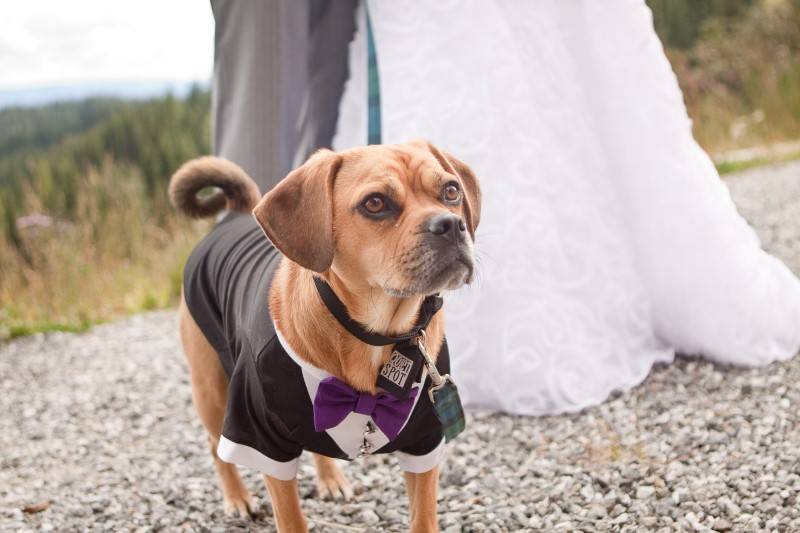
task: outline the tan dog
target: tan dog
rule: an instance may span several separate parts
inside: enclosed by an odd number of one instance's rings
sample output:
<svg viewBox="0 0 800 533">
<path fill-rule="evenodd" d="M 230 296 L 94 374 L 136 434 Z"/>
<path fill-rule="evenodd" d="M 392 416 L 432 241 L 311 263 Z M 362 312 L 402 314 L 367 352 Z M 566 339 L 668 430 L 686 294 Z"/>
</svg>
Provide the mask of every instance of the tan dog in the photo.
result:
<svg viewBox="0 0 800 533">
<path fill-rule="evenodd" d="M 344 303 L 352 317 L 372 331 L 391 335 L 405 332 L 414 324 L 424 296 L 470 283 L 473 275 L 472 241 L 480 216 L 480 191 L 476 177 L 466 165 L 428 143 L 420 141 L 397 145 L 378 145 L 339 152 L 320 150 L 261 199 L 256 185 L 239 167 L 222 159 L 206 157 L 189 162 L 176 172 L 170 183 L 170 198 L 179 209 L 194 217 L 210 216 L 224 208 L 233 211 L 251 211 L 275 247 L 283 254 L 267 294 L 269 313 L 285 339 L 300 358 L 345 382 L 355 390 L 376 394 L 376 376 L 393 351 L 391 346 L 377 347 L 366 344 L 349 334 L 326 309 L 314 287 L 313 276 L 322 276 Z M 217 352 L 183 301 L 180 310 L 180 333 L 190 369 L 194 404 L 209 435 L 209 441 L 222 488 L 226 513 L 249 514 L 253 506 L 235 465 L 222 461 L 217 454 L 226 415 L 229 381 Z M 412 531 L 436 531 L 438 466 L 421 473 L 406 473 Z M 306 522 L 301 510 L 295 479 L 284 480 L 264 475 L 278 528 L 282 532 L 306 531 Z M 335 460 L 315 453 L 319 494 L 349 498 L 353 492 Z M 430 356 L 436 359 L 444 334 L 443 312 L 438 312 L 426 329 Z M 209 185 L 221 189 L 210 196 L 198 197 L 197 193 Z"/>
</svg>

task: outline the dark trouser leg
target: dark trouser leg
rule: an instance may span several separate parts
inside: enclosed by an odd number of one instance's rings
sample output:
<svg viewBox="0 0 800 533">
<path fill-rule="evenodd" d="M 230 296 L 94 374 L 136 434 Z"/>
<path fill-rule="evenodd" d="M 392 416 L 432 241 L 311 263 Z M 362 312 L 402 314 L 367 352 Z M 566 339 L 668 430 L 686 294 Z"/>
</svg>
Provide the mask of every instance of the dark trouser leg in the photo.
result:
<svg viewBox="0 0 800 533">
<path fill-rule="evenodd" d="M 316 150 L 323 147 L 330 147 L 335 133 L 338 116 L 339 105 L 348 75 L 348 49 L 355 32 L 355 13 L 359 0 L 310 0 L 310 34 L 308 64 L 308 84 L 299 120 L 299 137 L 293 165 L 297 166 Z"/>
<path fill-rule="evenodd" d="M 211 0 L 216 24 L 215 39 L 215 61 L 212 106 L 213 147 L 215 153 L 239 163 L 257 182 L 264 193 L 286 175 L 291 168 L 316 148 L 330 145 L 335 128 L 338 106 L 346 77 L 348 45 L 354 31 L 355 0 Z"/>
</svg>

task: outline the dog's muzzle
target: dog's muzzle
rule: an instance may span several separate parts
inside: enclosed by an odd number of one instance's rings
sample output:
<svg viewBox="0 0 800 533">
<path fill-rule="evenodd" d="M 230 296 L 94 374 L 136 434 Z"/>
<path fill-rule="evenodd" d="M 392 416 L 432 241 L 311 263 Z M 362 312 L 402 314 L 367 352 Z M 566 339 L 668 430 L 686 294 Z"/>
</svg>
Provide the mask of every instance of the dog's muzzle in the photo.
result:
<svg viewBox="0 0 800 533">
<path fill-rule="evenodd" d="M 459 216 L 452 213 L 443 213 L 432 216 L 426 224 L 427 233 L 425 239 L 426 245 L 434 252 L 435 262 L 435 272 L 430 272 L 434 284 L 440 283 L 445 288 L 451 289 L 470 282 L 473 274 L 474 265 L 472 245 L 465 221 Z"/>
</svg>

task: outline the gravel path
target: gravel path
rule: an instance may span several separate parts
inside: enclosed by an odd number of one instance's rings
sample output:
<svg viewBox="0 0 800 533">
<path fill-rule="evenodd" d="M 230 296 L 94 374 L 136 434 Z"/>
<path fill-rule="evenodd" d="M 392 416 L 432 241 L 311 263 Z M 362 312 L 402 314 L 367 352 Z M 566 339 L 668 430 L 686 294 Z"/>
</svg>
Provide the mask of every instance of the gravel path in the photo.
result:
<svg viewBox="0 0 800 533">
<path fill-rule="evenodd" d="M 440 524 L 445 531 L 595 530 L 800 531 L 800 386 L 800 358 L 761 369 L 728 368 L 686 359 L 654 370 L 643 385 L 577 415 L 530 418 L 481 413 L 471 414 L 467 431 L 453 446 L 441 482 Z M 256 494 L 261 510 L 255 522 L 225 518 L 204 436 L 192 407 L 186 370 L 176 333 L 176 315 L 172 311 L 147 314 L 95 328 L 90 333 L 37 335 L 0 346 L 0 530 L 187 530 L 200 531 L 274 530 L 265 491 L 256 475 L 248 474 L 246 481 Z M 349 503 L 316 500 L 311 463 L 305 458 L 299 478 L 303 505 L 315 531 L 404 531 L 408 516 L 402 479 L 392 458 L 374 457 L 348 464 L 346 471 L 355 485 L 356 498 Z M 743 214 L 756 226 L 769 248 L 800 272 L 800 162 L 746 173 L 726 179 Z"/>
</svg>

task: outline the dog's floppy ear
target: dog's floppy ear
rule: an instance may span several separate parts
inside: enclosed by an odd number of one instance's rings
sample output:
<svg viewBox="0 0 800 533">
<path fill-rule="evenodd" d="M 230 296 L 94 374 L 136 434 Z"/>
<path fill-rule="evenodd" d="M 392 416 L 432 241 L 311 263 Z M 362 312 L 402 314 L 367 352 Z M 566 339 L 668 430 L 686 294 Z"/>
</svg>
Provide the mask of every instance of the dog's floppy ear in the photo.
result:
<svg viewBox="0 0 800 533">
<path fill-rule="evenodd" d="M 428 141 L 427 145 L 430 151 L 446 171 L 454 174 L 460 177 L 463 183 L 465 196 L 464 203 L 465 218 L 473 239 L 480 220 L 481 206 L 481 192 L 478 180 L 471 168 L 457 158 L 445 151 L 438 148 Z"/>
<path fill-rule="evenodd" d="M 334 251 L 333 222 L 333 190 L 334 180 L 342 162 L 341 156 L 329 150 L 320 150 L 314 154 L 301 166 L 290 173 L 260 200 L 252 212 L 273 244 L 288 258 L 303 267 L 321 273 L 328 269 L 333 261 Z"/>
</svg>

